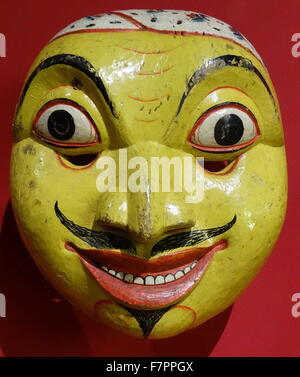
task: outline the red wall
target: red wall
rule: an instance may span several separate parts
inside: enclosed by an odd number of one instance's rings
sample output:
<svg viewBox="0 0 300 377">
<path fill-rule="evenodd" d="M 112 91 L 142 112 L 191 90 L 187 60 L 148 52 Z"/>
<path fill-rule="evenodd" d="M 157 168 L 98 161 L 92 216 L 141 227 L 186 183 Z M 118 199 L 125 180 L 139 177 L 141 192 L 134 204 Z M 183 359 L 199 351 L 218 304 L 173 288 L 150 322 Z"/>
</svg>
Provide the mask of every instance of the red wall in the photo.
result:
<svg viewBox="0 0 300 377">
<path fill-rule="evenodd" d="M 188 0 L 182 1 L 152 0 L 146 4 L 154 8 L 186 9 L 201 12 L 222 19 L 237 28 L 253 43 L 268 67 L 279 97 L 284 122 L 289 168 L 289 204 L 286 221 L 279 241 L 267 263 L 250 287 L 231 308 L 199 328 L 170 340 L 152 341 L 142 341 L 130 338 L 98 325 L 78 312 L 58 296 L 40 275 L 27 254 L 18 236 L 9 204 L 8 170 L 11 139 L 10 127 L 15 106 L 24 77 L 35 56 L 44 44 L 59 30 L 74 20 L 86 15 L 95 14 L 114 9 L 137 8 L 143 7 L 140 0 L 127 0 L 125 4 L 119 0 L 90 0 L 85 2 L 72 0 L 54 0 L 50 1 L 32 0 L 0 0 L 0 33 L 5 34 L 7 42 L 7 58 L 0 58 L 0 108 L 1 112 L 0 183 L 0 292 L 6 294 L 7 306 L 7 318 L 0 318 L 0 355 L 12 356 L 58 355 L 113 356 L 300 356 L 300 319 L 292 316 L 292 295 L 300 291 L 299 225 L 300 204 L 298 191 L 300 150 L 298 143 L 299 127 L 300 59 L 292 56 L 292 34 L 299 32 L 300 0 L 216 0 L 202 1 Z"/>
</svg>

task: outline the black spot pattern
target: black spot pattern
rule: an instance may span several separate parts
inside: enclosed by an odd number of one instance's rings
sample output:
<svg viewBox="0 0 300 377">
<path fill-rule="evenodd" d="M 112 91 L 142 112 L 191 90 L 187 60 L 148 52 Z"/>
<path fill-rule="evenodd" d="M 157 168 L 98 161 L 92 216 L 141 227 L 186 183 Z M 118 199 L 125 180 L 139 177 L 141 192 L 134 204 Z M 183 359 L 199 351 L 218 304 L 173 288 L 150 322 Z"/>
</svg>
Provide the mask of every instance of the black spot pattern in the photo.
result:
<svg viewBox="0 0 300 377">
<path fill-rule="evenodd" d="M 126 28 L 140 30 L 148 29 L 166 30 L 172 32 L 189 32 L 198 33 L 201 35 L 213 35 L 222 36 L 226 38 L 231 39 L 243 45 L 256 53 L 252 46 L 243 36 L 240 32 L 223 22 L 207 15 L 190 11 L 173 11 L 160 9 L 134 10 L 122 10 L 111 13 L 106 13 L 93 16 L 89 16 L 80 20 L 58 33 L 57 36 L 62 35 L 68 32 L 84 30 L 93 27 L 100 30 L 112 28 L 121 29 Z M 94 25 L 86 23 L 86 20 L 91 21 L 95 21 Z"/>
<path fill-rule="evenodd" d="M 234 28 L 230 26 L 229 28 L 232 32 L 235 37 L 241 40 L 245 39 L 244 38 L 242 34 L 237 30 Z"/>
</svg>

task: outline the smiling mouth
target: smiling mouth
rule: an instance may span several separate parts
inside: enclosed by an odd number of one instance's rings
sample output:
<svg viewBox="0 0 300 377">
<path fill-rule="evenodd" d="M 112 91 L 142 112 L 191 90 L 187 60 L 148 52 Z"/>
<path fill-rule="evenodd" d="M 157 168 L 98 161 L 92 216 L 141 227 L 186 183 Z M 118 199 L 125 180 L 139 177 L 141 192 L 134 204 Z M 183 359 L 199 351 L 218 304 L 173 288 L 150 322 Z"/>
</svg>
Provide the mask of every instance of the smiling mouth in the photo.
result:
<svg viewBox="0 0 300 377">
<path fill-rule="evenodd" d="M 92 249 L 88 250 L 81 249 L 70 243 L 65 243 L 65 248 L 70 251 L 75 252 L 79 257 L 84 266 L 88 271 L 107 293 L 111 295 L 116 301 L 125 306 L 141 310 L 144 309 L 152 310 L 159 309 L 173 305 L 189 293 L 198 283 L 206 270 L 210 262 L 212 257 L 217 251 L 224 250 L 228 244 L 226 240 L 221 240 L 209 247 L 195 247 L 173 252 L 162 256 L 149 259 L 145 259 L 115 251 L 105 249 L 101 250 Z"/>
<path fill-rule="evenodd" d="M 131 255 L 136 252 L 135 246 L 129 239 L 112 232 L 97 231 L 78 225 L 66 217 L 60 210 L 57 201 L 54 206 L 55 213 L 62 225 L 77 237 L 90 245 L 92 249 L 81 249 L 69 242 L 65 243 L 66 249 L 77 254 L 86 269 L 106 292 L 118 303 L 128 308 L 147 311 L 163 309 L 175 304 L 190 292 L 200 280 L 207 268 L 213 255 L 218 251 L 226 249 L 228 245 L 227 241 L 223 239 L 208 247 L 194 247 L 200 243 L 227 232 L 236 223 L 236 215 L 226 224 L 218 227 L 175 233 L 164 238 L 154 245 L 151 250 L 151 257 L 147 259 Z M 125 249 L 127 253 L 119 251 Z"/>
</svg>

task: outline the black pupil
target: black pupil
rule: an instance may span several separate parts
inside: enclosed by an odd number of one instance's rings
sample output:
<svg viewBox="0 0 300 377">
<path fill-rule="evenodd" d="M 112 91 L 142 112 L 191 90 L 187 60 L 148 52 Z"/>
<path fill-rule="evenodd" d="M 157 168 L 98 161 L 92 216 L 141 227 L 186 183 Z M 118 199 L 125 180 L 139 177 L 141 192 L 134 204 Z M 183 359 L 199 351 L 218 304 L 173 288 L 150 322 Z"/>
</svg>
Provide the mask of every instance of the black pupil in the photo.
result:
<svg viewBox="0 0 300 377">
<path fill-rule="evenodd" d="M 244 128 L 243 123 L 240 117 L 235 114 L 227 114 L 218 120 L 215 126 L 214 132 L 214 136 L 216 141 L 219 145 L 227 146 L 236 144 L 243 136 Z"/>
<path fill-rule="evenodd" d="M 68 111 L 62 110 L 56 110 L 49 116 L 47 124 L 49 132 L 51 136 L 58 140 L 65 141 L 71 139 L 75 132 L 75 125 L 74 120 L 72 116 Z"/>
</svg>

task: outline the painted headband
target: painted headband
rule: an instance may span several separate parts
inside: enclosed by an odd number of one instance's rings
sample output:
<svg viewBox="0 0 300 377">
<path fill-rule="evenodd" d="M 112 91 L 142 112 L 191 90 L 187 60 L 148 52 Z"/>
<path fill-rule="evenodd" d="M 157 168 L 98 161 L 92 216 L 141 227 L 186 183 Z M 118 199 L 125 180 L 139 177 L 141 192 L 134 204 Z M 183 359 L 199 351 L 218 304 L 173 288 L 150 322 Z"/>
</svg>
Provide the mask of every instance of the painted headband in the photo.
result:
<svg viewBox="0 0 300 377">
<path fill-rule="evenodd" d="M 229 25 L 215 18 L 199 13 L 193 13 L 189 11 L 177 10 L 126 10 L 118 11 L 85 17 L 74 22 L 55 35 L 53 39 L 70 34 L 88 32 L 131 31 L 151 31 L 163 33 L 169 33 L 193 35 L 208 35 L 230 40 L 248 50 L 261 61 L 262 59 L 249 41 L 238 31 Z"/>
</svg>

